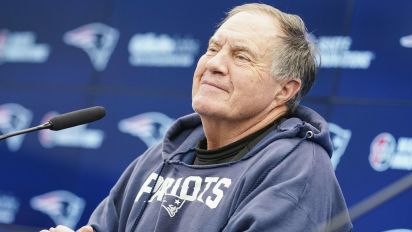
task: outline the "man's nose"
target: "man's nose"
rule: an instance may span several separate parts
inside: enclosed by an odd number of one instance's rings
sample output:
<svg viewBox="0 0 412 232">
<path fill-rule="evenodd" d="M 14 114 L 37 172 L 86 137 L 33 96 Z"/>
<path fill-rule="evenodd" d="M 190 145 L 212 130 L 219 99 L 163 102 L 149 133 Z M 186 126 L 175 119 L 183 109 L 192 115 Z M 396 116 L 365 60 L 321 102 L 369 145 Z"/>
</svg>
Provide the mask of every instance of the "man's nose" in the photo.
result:
<svg viewBox="0 0 412 232">
<path fill-rule="evenodd" d="M 228 69 L 229 55 L 225 50 L 222 49 L 218 52 L 207 61 L 206 65 L 206 69 L 213 73 L 218 74 L 225 75 L 228 73 Z"/>
</svg>

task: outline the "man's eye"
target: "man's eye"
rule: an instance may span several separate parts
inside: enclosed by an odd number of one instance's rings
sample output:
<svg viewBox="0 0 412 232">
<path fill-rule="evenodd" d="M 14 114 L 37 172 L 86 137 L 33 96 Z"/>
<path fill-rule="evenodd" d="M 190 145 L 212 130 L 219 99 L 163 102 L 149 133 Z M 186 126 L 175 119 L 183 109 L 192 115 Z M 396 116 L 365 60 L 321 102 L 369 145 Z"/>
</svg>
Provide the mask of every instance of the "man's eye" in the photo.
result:
<svg viewBox="0 0 412 232">
<path fill-rule="evenodd" d="M 250 61 L 250 60 L 247 56 L 241 55 L 236 55 L 236 59 L 243 61 Z"/>
<path fill-rule="evenodd" d="M 212 52 L 213 53 L 218 51 L 218 49 L 214 47 L 210 47 L 206 50 L 209 52 Z"/>
</svg>

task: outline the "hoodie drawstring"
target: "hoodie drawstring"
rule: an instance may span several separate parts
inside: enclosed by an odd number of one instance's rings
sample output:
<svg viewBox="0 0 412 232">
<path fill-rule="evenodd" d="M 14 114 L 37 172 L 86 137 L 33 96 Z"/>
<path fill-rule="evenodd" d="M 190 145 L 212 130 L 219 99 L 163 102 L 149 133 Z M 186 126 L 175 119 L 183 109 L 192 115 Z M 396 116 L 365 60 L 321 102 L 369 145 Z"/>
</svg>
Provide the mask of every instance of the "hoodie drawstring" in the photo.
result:
<svg viewBox="0 0 412 232">
<path fill-rule="evenodd" d="M 161 166 L 154 184 L 149 194 L 144 201 L 144 203 L 140 210 L 138 215 L 130 231 L 133 232 L 134 232 L 148 204 L 151 197 L 153 196 L 155 187 L 156 186 L 160 176 L 161 176 L 163 170 L 166 165 L 167 161 L 165 160 L 163 160 L 162 166 Z"/>
</svg>

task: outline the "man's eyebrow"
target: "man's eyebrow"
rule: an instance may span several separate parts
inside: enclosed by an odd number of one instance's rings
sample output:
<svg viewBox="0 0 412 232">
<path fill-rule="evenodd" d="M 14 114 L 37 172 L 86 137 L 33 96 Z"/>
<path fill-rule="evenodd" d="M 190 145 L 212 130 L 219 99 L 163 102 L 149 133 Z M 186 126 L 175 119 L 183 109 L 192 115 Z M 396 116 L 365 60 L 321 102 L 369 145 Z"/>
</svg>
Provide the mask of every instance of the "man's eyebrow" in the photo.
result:
<svg viewBox="0 0 412 232">
<path fill-rule="evenodd" d="M 235 51 L 245 52 L 254 57 L 256 57 L 257 54 L 249 47 L 241 44 L 236 44 L 232 46 L 232 49 Z"/>
<path fill-rule="evenodd" d="M 249 53 L 253 53 L 251 49 L 249 47 L 242 45 L 233 45 L 232 48 L 237 51 L 244 51 Z"/>
<path fill-rule="evenodd" d="M 244 45 L 240 43 L 241 44 L 237 44 L 231 45 L 231 47 L 234 51 L 241 52 L 245 52 L 252 56 L 256 58 L 257 55 L 255 51 L 249 47 Z M 209 46 L 214 45 L 221 46 L 216 38 L 212 37 L 211 37 L 208 44 Z"/>
<path fill-rule="evenodd" d="M 219 44 L 215 38 L 213 37 L 212 36 L 209 40 L 208 46 L 209 44 L 209 46 L 213 44 L 218 45 L 219 45 Z"/>
</svg>

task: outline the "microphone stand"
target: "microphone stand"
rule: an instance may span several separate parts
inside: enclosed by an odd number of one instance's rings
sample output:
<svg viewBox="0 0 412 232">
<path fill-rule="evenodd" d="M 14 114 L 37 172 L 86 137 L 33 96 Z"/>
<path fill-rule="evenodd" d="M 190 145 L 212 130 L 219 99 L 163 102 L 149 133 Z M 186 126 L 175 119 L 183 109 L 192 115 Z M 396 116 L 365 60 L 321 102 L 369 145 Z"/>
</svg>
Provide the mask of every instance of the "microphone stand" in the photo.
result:
<svg viewBox="0 0 412 232">
<path fill-rule="evenodd" d="M 36 131 L 44 129 L 47 129 L 51 127 L 53 123 L 47 122 L 46 123 L 39 125 L 35 127 L 29 128 L 22 130 L 18 131 L 3 135 L 0 135 L 0 140 L 3 140 L 8 138 L 14 136 L 27 133 L 30 132 Z"/>
<path fill-rule="evenodd" d="M 47 122 L 38 126 L 14 132 L 0 136 L 0 141 L 10 137 L 30 132 L 45 129 L 50 129 L 55 131 L 64 129 L 92 122 L 100 119 L 104 117 L 106 113 L 104 107 L 98 106 L 94 106 L 96 107 L 92 107 L 59 115 L 51 119 Z"/>
<path fill-rule="evenodd" d="M 352 221 L 362 216 L 371 210 L 377 207 L 401 193 L 412 187 L 412 172 L 375 193 L 366 198 L 360 202 L 349 208 L 349 215 Z M 324 224 L 318 227 L 317 232 L 324 231 L 336 231 L 346 223 L 346 219 L 347 217 L 346 212 L 342 212 L 333 218 L 329 224 Z"/>
</svg>

